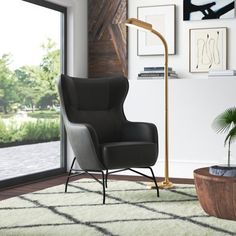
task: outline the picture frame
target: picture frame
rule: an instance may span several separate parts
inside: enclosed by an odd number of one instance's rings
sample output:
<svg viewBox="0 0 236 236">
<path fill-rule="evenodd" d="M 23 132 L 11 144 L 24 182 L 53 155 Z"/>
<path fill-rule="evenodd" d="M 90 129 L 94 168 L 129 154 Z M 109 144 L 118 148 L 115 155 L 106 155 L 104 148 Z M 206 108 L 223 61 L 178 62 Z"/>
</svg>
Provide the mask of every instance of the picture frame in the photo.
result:
<svg viewBox="0 0 236 236">
<path fill-rule="evenodd" d="M 154 29 L 163 35 L 167 42 L 168 46 L 168 54 L 175 54 L 175 5 L 173 4 L 171 5 L 145 6 L 139 7 L 138 6 L 137 11 L 138 19 L 146 22 L 152 24 L 153 28 Z M 149 32 L 145 32 L 138 29 L 137 36 L 138 41 L 137 44 L 137 56 L 150 55 L 164 55 L 164 48 L 162 43 L 160 39 L 155 35 Z"/>
<path fill-rule="evenodd" d="M 189 72 L 195 73 L 200 72 L 204 73 L 210 70 L 227 70 L 227 27 L 221 27 L 219 28 L 198 28 L 189 30 Z"/>
<path fill-rule="evenodd" d="M 235 1 L 233 0 L 223 0 L 225 1 L 219 0 L 213 0 L 215 1 L 209 0 L 184 0 L 183 3 L 183 20 L 187 21 L 202 20 L 221 19 L 234 18 L 235 16 Z"/>
</svg>

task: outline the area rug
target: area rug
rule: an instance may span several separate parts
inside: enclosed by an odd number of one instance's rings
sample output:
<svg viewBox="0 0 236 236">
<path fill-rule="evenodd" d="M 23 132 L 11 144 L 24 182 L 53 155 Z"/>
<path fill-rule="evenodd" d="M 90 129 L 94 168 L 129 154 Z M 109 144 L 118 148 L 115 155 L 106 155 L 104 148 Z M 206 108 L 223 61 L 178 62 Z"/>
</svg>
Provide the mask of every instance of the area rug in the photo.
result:
<svg viewBox="0 0 236 236">
<path fill-rule="evenodd" d="M 148 190 L 145 183 L 141 182 L 125 181 L 109 181 L 106 197 L 106 204 L 102 205 L 102 197 L 101 186 L 96 182 L 90 179 L 82 179 L 71 183 L 68 187 L 68 193 L 64 193 L 64 185 L 57 186 L 36 192 L 5 200 L 0 202 L 0 235 L 39 236 L 39 235 L 88 236 L 92 235 L 96 236 L 103 235 L 120 236 L 165 235 L 169 236 L 190 235 L 236 235 L 236 222 L 207 216 L 202 209 L 197 199 L 195 189 L 193 185 L 175 185 L 175 188 L 170 190 L 160 190 L 160 198 L 157 198 L 155 190 Z"/>
</svg>

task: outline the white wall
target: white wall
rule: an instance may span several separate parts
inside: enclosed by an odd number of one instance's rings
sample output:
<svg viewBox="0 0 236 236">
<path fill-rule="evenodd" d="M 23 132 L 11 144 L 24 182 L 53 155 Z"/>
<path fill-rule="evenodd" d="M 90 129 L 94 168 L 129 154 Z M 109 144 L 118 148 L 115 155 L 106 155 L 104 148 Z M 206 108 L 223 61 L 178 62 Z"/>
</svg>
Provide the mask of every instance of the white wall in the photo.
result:
<svg viewBox="0 0 236 236">
<path fill-rule="evenodd" d="M 217 79 L 213 80 L 207 79 L 207 74 L 201 73 L 197 73 L 193 74 L 188 72 L 189 50 L 188 52 L 189 28 L 228 27 L 228 64 L 230 69 L 236 69 L 236 31 L 235 29 L 236 19 L 199 21 L 192 21 L 186 22 L 182 20 L 182 10 L 183 0 L 129 0 L 129 17 L 137 18 L 137 6 L 151 6 L 167 4 L 176 4 L 176 55 L 169 55 L 169 66 L 173 67 L 182 79 L 169 81 L 169 123 L 170 177 L 193 178 L 192 172 L 195 168 L 226 162 L 226 148 L 223 147 L 224 135 L 215 134 L 211 127 L 212 121 L 217 115 L 228 107 L 235 106 L 236 96 L 235 90 L 236 86 L 236 80 L 228 79 L 223 80 Z M 133 120 L 142 120 L 156 123 L 159 130 L 160 146 L 160 152 L 158 161 L 154 169 L 157 176 L 163 176 L 164 138 L 163 124 L 164 112 L 164 86 L 163 81 L 141 81 L 136 79 L 139 71 L 143 70 L 143 66 L 155 66 L 163 64 L 163 56 L 137 56 L 137 31 L 133 29 L 129 29 L 129 45 L 128 49 L 129 61 L 129 72 L 130 88 L 125 105 L 125 111 L 128 119 Z M 236 146 L 234 143 L 232 152 L 235 164 L 236 150 Z"/>
<path fill-rule="evenodd" d="M 236 23 L 236 18 L 231 19 L 219 20 L 191 21 L 183 21 L 183 0 L 128 0 L 128 15 L 130 19 L 132 17 L 137 18 L 137 6 L 153 6 L 160 5 L 175 4 L 176 6 L 176 55 L 169 55 L 169 66 L 173 67 L 181 78 L 192 78 L 203 79 L 207 77 L 207 74 L 203 73 L 188 73 L 189 63 L 189 29 L 196 28 L 223 27 L 228 27 L 228 67 L 231 69 L 236 69 L 236 31 L 235 27 Z M 129 28 L 129 39 L 128 48 L 129 66 L 128 70 L 129 74 L 129 79 L 136 79 L 139 72 L 142 71 L 144 66 L 154 66 L 163 64 L 163 56 L 137 56 L 137 31 L 133 29 Z"/>
</svg>

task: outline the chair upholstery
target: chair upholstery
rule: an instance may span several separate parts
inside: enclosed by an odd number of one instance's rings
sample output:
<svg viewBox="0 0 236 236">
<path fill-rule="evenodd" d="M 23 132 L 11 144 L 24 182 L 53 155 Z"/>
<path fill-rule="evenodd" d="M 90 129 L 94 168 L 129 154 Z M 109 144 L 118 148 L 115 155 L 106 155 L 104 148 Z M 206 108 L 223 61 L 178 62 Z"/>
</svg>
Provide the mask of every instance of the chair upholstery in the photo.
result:
<svg viewBox="0 0 236 236">
<path fill-rule="evenodd" d="M 66 130 L 76 159 L 81 169 L 87 172 L 92 171 L 106 171 L 116 169 L 143 168 L 148 168 L 156 163 L 158 154 L 158 138 L 156 125 L 142 122 L 131 122 L 126 119 L 123 109 L 123 104 L 128 91 L 128 80 L 122 77 L 87 79 L 71 77 L 62 74 L 58 81 L 58 85 L 61 103 L 61 110 Z"/>
</svg>

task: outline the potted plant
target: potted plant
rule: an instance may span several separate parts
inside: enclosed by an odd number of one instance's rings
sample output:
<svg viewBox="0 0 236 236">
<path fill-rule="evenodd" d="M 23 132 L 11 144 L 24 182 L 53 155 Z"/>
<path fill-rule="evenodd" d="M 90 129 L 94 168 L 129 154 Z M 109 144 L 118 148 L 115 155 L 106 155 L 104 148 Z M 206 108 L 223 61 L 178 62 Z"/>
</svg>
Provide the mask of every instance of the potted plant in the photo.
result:
<svg viewBox="0 0 236 236">
<path fill-rule="evenodd" d="M 210 167 L 209 171 L 210 171 L 211 174 L 227 176 L 236 176 L 236 166 L 232 166 L 231 163 L 231 143 L 236 140 L 236 107 L 232 107 L 227 109 L 222 113 L 217 116 L 213 122 L 213 127 L 216 131 L 218 133 L 226 133 L 226 137 L 224 143 L 225 147 L 227 144 L 228 148 L 227 156 L 228 158 L 228 162 L 226 166 L 216 166 Z"/>
</svg>

